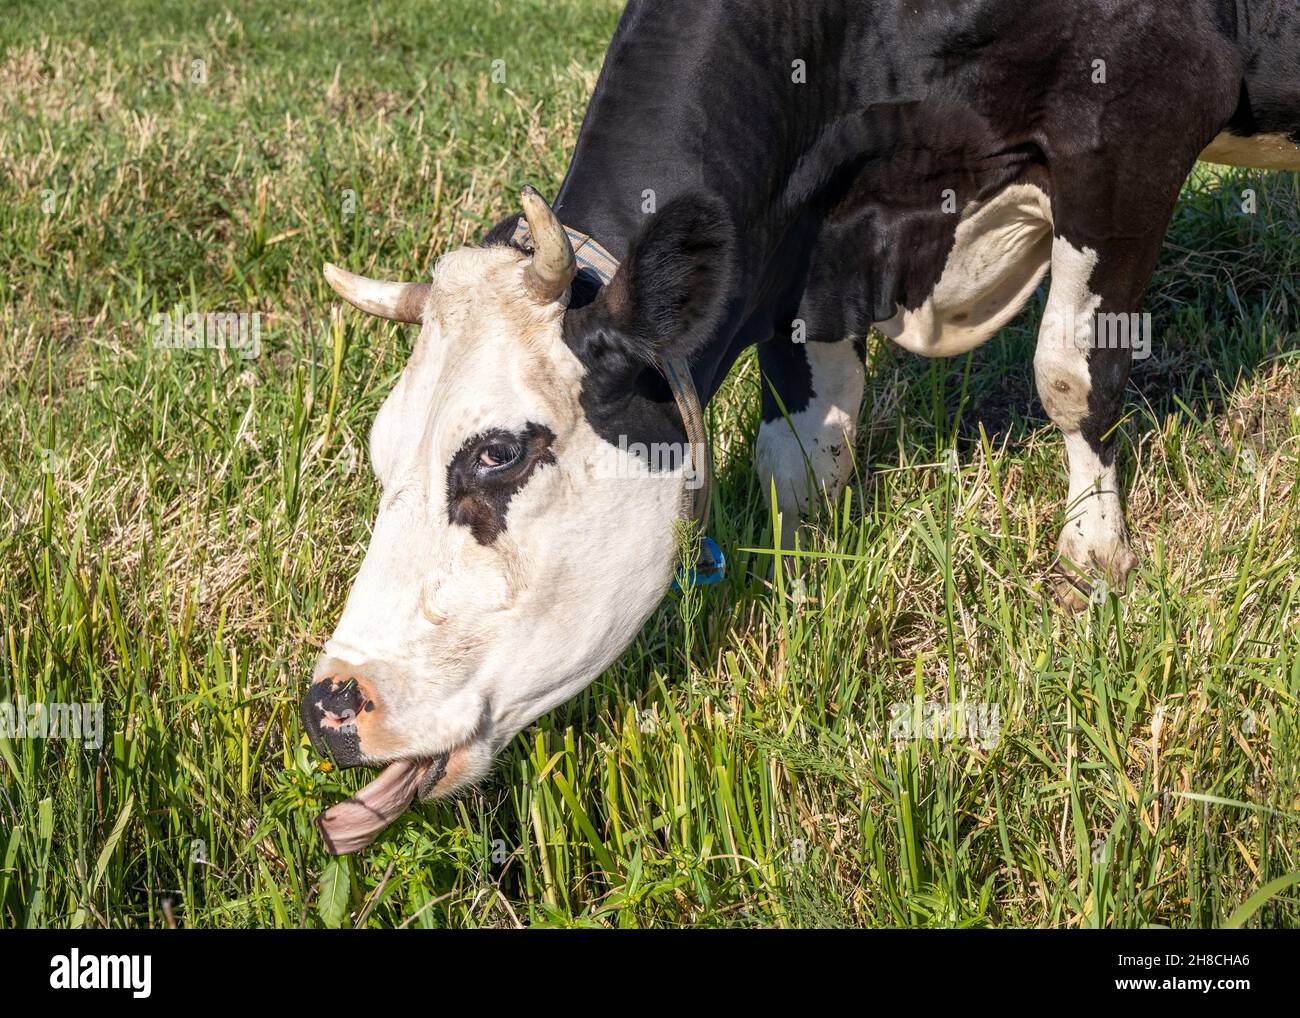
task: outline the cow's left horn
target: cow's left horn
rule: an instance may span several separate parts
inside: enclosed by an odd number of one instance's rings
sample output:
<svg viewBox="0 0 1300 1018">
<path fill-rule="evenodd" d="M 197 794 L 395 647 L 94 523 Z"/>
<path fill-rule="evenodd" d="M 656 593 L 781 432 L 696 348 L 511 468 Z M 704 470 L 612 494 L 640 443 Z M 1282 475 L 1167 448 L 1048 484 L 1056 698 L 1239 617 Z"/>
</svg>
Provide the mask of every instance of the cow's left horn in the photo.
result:
<svg viewBox="0 0 1300 1018">
<path fill-rule="evenodd" d="M 534 254 L 525 271 L 524 281 L 529 293 L 541 303 L 549 303 L 559 300 L 576 275 L 576 262 L 569 236 L 550 207 L 533 187 L 525 186 L 521 194 L 523 208 L 531 236 Z"/>
<path fill-rule="evenodd" d="M 324 266 L 324 275 L 336 293 L 355 307 L 370 314 L 395 321 L 419 324 L 422 320 L 422 310 L 431 286 L 427 283 L 404 283 L 375 280 L 356 275 L 327 262 Z"/>
</svg>

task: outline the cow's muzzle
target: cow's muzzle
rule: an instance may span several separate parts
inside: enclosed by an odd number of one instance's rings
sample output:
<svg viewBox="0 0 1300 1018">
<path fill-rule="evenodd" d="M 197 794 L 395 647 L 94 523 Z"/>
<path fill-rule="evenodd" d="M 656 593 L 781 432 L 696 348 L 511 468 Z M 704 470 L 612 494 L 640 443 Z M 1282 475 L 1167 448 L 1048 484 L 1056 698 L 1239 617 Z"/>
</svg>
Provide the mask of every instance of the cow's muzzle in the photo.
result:
<svg viewBox="0 0 1300 1018">
<path fill-rule="evenodd" d="M 301 715 L 305 731 L 317 752 L 332 758 L 340 768 L 356 767 L 363 762 L 357 722 L 362 712 L 374 709 L 374 704 L 365 694 L 355 675 L 327 675 L 311 684 L 301 703 Z"/>
</svg>

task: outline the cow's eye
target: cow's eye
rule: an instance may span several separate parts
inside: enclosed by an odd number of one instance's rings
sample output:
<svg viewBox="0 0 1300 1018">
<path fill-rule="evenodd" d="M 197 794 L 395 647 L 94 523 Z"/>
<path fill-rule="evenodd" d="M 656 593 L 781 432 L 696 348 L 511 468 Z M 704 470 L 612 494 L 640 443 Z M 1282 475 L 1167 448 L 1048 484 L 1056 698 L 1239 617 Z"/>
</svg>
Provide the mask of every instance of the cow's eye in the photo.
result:
<svg viewBox="0 0 1300 1018">
<path fill-rule="evenodd" d="M 506 519 L 511 498 L 525 486 L 537 468 L 556 464 L 556 459 L 551 450 L 556 435 L 543 425 L 529 422 L 518 433 L 499 428 L 467 437 L 447 465 L 447 513 L 450 524 L 469 528 L 475 540 L 483 546 L 492 544 L 507 527 Z"/>
<path fill-rule="evenodd" d="M 478 462 L 481 469 L 492 470 L 507 466 L 517 461 L 522 453 L 522 447 L 500 442 L 493 442 L 481 448 L 478 455 Z"/>
</svg>

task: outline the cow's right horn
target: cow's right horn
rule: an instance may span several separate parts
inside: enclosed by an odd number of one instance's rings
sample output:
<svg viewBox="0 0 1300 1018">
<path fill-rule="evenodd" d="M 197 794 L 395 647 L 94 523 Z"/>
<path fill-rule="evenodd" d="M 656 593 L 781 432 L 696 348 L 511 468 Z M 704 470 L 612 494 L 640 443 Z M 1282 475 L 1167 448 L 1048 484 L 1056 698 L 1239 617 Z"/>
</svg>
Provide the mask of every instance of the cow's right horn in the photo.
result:
<svg viewBox="0 0 1300 1018">
<path fill-rule="evenodd" d="M 404 283 L 375 280 L 356 275 L 327 262 L 324 266 L 324 275 L 337 294 L 357 308 L 370 314 L 396 321 L 415 324 L 421 323 L 423 307 L 432 285 L 427 283 Z"/>
<path fill-rule="evenodd" d="M 559 300 L 576 275 L 576 265 L 574 253 L 568 234 L 548 204 L 532 186 L 525 186 L 521 194 L 523 208 L 531 236 L 534 255 L 525 270 L 524 283 L 529 292 L 535 299 L 544 304 Z"/>
</svg>

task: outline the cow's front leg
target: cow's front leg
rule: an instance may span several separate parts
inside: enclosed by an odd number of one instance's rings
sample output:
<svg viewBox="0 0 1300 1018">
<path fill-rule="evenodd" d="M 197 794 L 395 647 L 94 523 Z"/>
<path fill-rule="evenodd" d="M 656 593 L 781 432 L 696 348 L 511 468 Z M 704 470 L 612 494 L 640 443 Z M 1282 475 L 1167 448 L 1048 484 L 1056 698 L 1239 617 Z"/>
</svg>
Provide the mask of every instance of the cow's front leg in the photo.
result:
<svg viewBox="0 0 1300 1018">
<path fill-rule="evenodd" d="M 776 337 L 757 346 L 762 379 L 762 418 L 756 442 L 755 465 L 765 499 L 770 504 L 773 487 L 781 517 L 781 547 L 793 550 L 798 524 L 820 498 L 836 499 L 852 475 L 859 409 L 864 386 L 863 345 L 853 340 L 795 343 L 784 337 Z"/>
<path fill-rule="evenodd" d="M 1058 543 L 1056 593 L 1069 606 L 1080 607 L 1101 581 L 1120 591 L 1138 561 L 1130 546 L 1123 513 L 1121 482 L 1116 463 L 1116 438 L 1132 356 L 1151 341 L 1135 306 L 1151 272 L 1144 259 L 1124 256 L 1112 246 L 1078 246 L 1058 234 L 1053 246 L 1051 291 L 1040 330 L 1034 364 L 1038 392 L 1048 414 L 1063 432 L 1070 476 L 1065 521 Z"/>
</svg>

